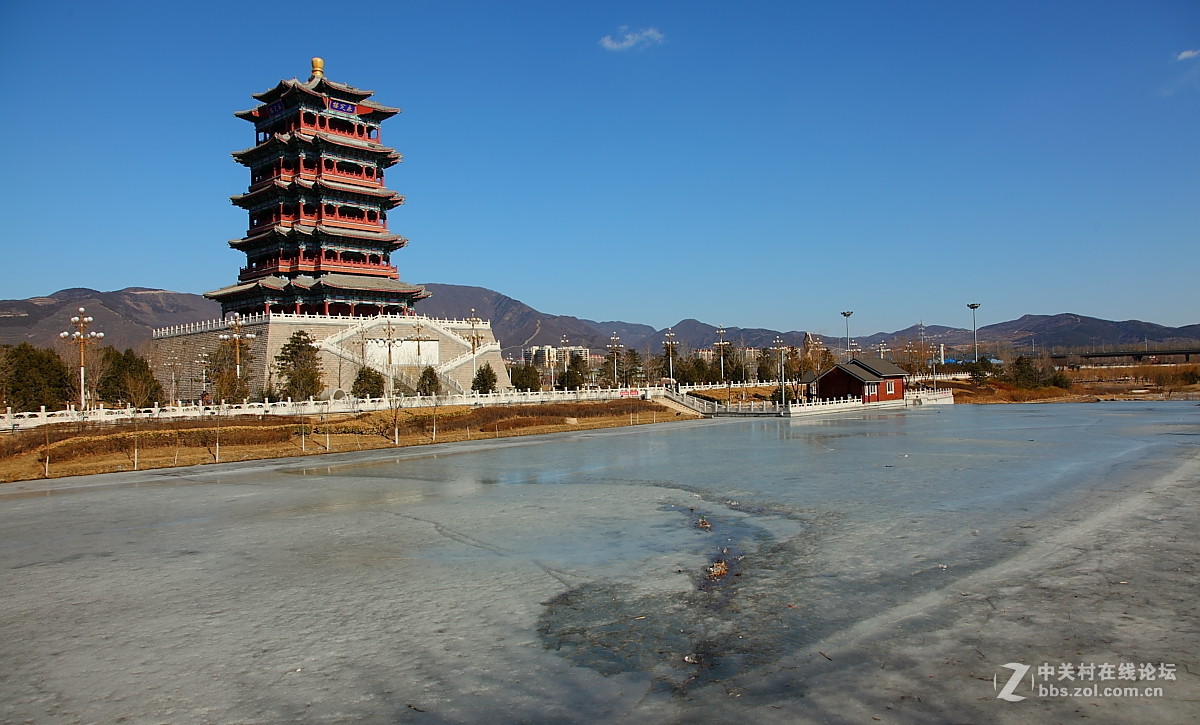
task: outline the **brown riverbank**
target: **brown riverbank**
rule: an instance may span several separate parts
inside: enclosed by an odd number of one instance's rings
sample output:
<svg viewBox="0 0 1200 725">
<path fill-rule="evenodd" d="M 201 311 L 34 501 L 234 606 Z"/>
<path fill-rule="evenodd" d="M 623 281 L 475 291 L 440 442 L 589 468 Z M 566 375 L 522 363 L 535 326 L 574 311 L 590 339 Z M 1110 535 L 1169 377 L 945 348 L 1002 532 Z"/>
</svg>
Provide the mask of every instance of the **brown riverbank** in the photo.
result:
<svg viewBox="0 0 1200 725">
<path fill-rule="evenodd" d="M 1025 389 L 997 382 L 991 382 L 981 385 L 966 381 L 939 381 L 938 386 L 953 389 L 956 404 L 1049 403 L 1074 403 L 1131 400 L 1150 400 L 1155 401 L 1196 399 L 1200 394 L 1200 384 L 1176 389 L 1164 389 L 1160 386 L 1150 386 L 1138 381 L 1122 381 L 1078 382 L 1067 388 L 1048 387 Z"/>
<path fill-rule="evenodd" d="M 486 437 L 495 438 L 647 424 L 697 416 L 650 401 L 618 401 L 576 404 L 573 410 L 562 410 L 562 404 L 482 407 L 450 406 L 437 409 L 407 409 L 358 415 L 329 416 L 327 420 L 299 418 L 251 420 L 226 419 L 222 426 L 213 421 L 197 421 L 91 426 L 65 424 L 11 434 L 0 439 L 0 482 L 136 470 L 148 469 L 432 444 Z M 954 390 L 957 404 L 1068 403 L 1132 400 L 1198 399 L 1200 384 L 1167 390 L 1135 380 L 1075 383 L 1070 389 L 1052 388 L 1020 389 L 1000 383 L 978 385 L 968 381 L 940 381 L 937 386 Z M 697 397 L 722 403 L 772 400 L 778 394 L 775 385 L 752 388 L 718 388 L 698 393 Z"/>
<path fill-rule="evenodd" d="M 498 438 L 658 423 L 696 417 L 643 399 L 544 405 L 421 408 L 341 416 L 252 420 L 227 419 L 220 425 L 211 420 L 95 426 L 61 425 L 21 432 L 4 439 L 0 455 L 0 482 L 62 477 L 135 470 L 140 470 L 214 463 L 317 455 L 394 447 L 406 447 L 487 438 Z"/>
</svg>

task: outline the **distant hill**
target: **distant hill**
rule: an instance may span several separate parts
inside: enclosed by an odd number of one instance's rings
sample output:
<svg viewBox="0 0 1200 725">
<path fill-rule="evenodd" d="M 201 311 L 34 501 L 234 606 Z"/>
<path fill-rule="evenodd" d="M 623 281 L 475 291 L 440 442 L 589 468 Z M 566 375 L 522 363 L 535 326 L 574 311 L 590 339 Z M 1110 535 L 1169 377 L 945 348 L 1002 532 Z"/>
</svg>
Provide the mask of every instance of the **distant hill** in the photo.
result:
<svg viewBox="0 0 1200 725">
<path fill-rule="evenodd" d="M 1194 344 L 1200 340 L 1200 324 L 1176 328 L 1135 320 L 1116 322 L 1069 313 L 1053 315 L 1025 315 L 1015 321 L 999 323 L 980 328 L 981 338 L 986 329 L 987 340 L 1006 341 L 1018 346 L 1027 345 L 1036 340 L 1037 345 L 1076 347 L 1106 346 L 1127 347 L 1148 342 L 1168 346 Z"/>
<path fill-rule="evenodd" d="M 106 293 L 85 288 L 65 289 L 47 296 L 20 300 L 0 300 L 0 345 L 14 345 L 25 341 L 38 346 L 49 346 L 58 342 L 59 333 L 69 329 L 71 317 L 77 315 L 78 307 L 85 307 L 87 315 L 96 318 L 91 330 L 105 332 L 104 342 L 120 349 L 140 347 L 151 339 L 151 330 L 160 327 L 216 318 L 220 316 L 220 305 L 199 295 L 136 287 Z"/>
<path fill-rule="evenodd" d="M 11 345 L 26 341 L 39 346 L 55 345 L 79 306 L 96 319 L 93 329 L 105 332 L 105 343 L 119 348 L 138 347 L 151 340 L 151 329 L 219 318 L 220 305 L 199 295 L 136 287 L 110 292 L 81 288 L 65 289 L 44 297 L 0 301 L 0 345 Z M 481 319 L 489 320 L 507 355 L 517 358 L 521 349 L 536 345 L 560 345 L 564 335 L 569 345 L 581 345 L 603 351 L 615 333 L 625 346 L 658 353 L 666 332 L 641 323 L 621 321 L 598 321 L 543 313 L 515 299 L 486 288 L 435 283 L 424 284 L 434 295 L 419 304 L 418 310 L 427 316 L 459 319 L 469 316 L 472 307 Z M 999 343 L 1019 349 L 1036 345 L 1038 349 L 1061 347 L 1130 347 L 1147 342 L 1160 345 L 1195 345 L 1200 343 L 1200 324 L 1174 328 L 1135 320 L 1116 322 L 1069 313 L 1054 315 L 1026 315 L 1017 320 L 979 327 L 980 343 Z M 899 341 L 920 339 L 960 347 L 972 344 L 972 330 L 932 325 L 853 338 L 866 351 L 881 343 L 892 345 Z M 724 338 L 738 346 L 767 347 L 779 336 L 790 346 L 803 341 L 804 332 L 728 327 Z M 680 351 L 708 347 L 717 339 L 716 326 L 686 318 L 673 326 Z M 827 345 L 841 348 L 840 337 L 828 336 Z"/>
<path fill-rule="evenodd" d="M 501 342 L 505 354 L 516 353 L 525 348 L 544 345 L 559 346 L 564 336 L 568 338 L 568 345 L 581 345 L 602 350 L 614 333 L 635 345 L 655 331 L 648 325 L 623 322 L 599 322 L 568 316 L 558 316 L 542 313 L 519 301 L 486 288 L 432 283 L 423 284 L 434 296 L 419 303 L 418 311 L 427 316 L 459 319 L 469 316 L 473 307 L 480 318 L 490 320 L 495 334 Z"/>
</svg>

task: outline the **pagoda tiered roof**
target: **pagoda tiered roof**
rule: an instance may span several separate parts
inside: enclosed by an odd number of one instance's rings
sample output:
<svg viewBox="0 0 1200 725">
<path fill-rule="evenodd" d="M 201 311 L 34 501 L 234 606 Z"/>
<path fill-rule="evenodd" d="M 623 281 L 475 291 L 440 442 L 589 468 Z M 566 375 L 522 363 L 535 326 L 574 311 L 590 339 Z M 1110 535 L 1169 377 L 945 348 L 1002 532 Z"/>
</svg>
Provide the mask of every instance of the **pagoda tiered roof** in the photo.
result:
<svg viewBox="0 0 1200 725">
<path fill-rule="evenodd" d="M 205 293 L 205 297 L 213 299 L 238 295 L 259 288 L 276 292 L 287 292 L 289 287 L 299 291 L 307 291 L 323 288 L 338 290 L 365 291 L 387 293 L 397 293 L 415 300 L 424 299 L 432 295 L 423 286 L 410 284 L 388 278 L 351 275 L 333 273 L 317 277 L 302 275 L 292 279 L 276 276 L 269 276 Z"/>
<path fill-rule="evenodd" d="M 229 240 L 229 245 L 234 248 L 252 247 L 272 237 L 289 237 L 294 234 L 315 237 L 319 235 L 332 238 L 345 237 L 372 243 L 391 250 L 401 249 L 408 244 L 408 239 L 385 230 L 377 231 L 322 225 L 309 225 L 297 224 L 291 227 L 278 225 L 240 239 Z"/>
<path fill-rule="evenodd" d="M 251 202 L 261 197 L 270 196 L 289 191 L 298 193 L 302 190 L 312 190 L 319 186 L 329 190 L 375 197 L 384 209 L 391 209 L 404 203 L 405 197 L 391 189 L 342 183 L 323 178 L 309 179 L 295 177 L 290 180 L 275 179 L 272 183 L 263 185 L 244 194 L 230 196 L 232 203 L 243 208 L 248 208 Z"/>
<path fill-rule="evenodd" d="M 380 122 L 401 112 L 401 109 L 387 106 L 368 100 L 374 92 L 327 80 L 322 73 L 304 81 L 294 78 L 280 81 L 276 86 L 261 93 L 252 94 L 253 98 L 262 102 L 261 106 L 234 113 L 237 117 L 253 121 L 269 116 L 268 106 L 277 101 L 282 100 L 294 95 L 301 95 L 324 102 L 325 98 L 330 97 L 356 104 L 354 114 L 372 121 Z"/>
<path fill-rule="evenodd" d="M 251 231 L 243 238 L 228 243 L 248 257 L 236 283 L 204 295 L 221 302 L 223 312 L 278 309 L 330 313 L 332 306 L 355 315 L 355 304 L 363 315 L 398 309 L 411 311 L 412 303 L 431 296 L 423 287 L 402 282 L 388 254 L 407 245 L 408 240 L 387 230 L 387 211 L 405 202 L 404 196 L 384 186 L 381 170 L 400 162 L 401 154 L 379 142 L 378 124 L 400 111 L 369 100 L 372 92 L 325 79 L 323 59 L 313 58 L 313 74 L 307 81 L 285 80 L 253 97 L 262 104 L 234 115 L 255 124 L 257 145 L 231 154 L 237 162 L 252 169 L 252 184 L 246 192 L 229 197 L 233 204 L 249 211 Z"/>
<path fill-rule="evenodd" d="M 270 148 L 274 145 L 290 146 L 295 142 L 319 146 L 323 142 L 370 153 L 374 155 L 381 155 L 386 163 L 380 164 L 385 168 L 399 162 L 403 157 L 392 148 L 370 141 L 319 131 L 306 132 L 302 131 L 295 131 L 290 133 L 278 133 L 258 145 L 232 153 L 233 159 L 246 166 L 252 166 L 255 158 L 272 155 L 278 151 Z"/>
</svg>

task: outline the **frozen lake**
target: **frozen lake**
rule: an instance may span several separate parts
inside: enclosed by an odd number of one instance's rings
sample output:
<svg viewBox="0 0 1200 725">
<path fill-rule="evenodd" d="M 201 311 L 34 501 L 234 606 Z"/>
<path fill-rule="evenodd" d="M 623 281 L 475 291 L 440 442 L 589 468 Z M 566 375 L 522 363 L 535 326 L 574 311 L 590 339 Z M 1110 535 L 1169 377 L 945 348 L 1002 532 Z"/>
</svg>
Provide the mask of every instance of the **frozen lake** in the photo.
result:
<svg viewBox="0 0 1200 725">
<path fill-rule="evenodd" d="M 736 721 L 750 713 L 802 719 L 809 670 L 831 659 L 823 643 L 852 639 L 886 621 L 892 637 L 919 636 L 930 622 L 905 608 L 1024 555 L 1031 542 L 1021 530 L 1070 517 L 1169 471 L 1196 450 L 1200 407 L 1184 402 L 1083 405 L 941 406 L 814 419 L 721 420 L 331 456 L 126 474 L 0 488 L 0 663 L 0 720 L 240 722 L 549 722 Z M 718 578 L 708 574 L 718 560 L 729 570 Z"/>
</svg>

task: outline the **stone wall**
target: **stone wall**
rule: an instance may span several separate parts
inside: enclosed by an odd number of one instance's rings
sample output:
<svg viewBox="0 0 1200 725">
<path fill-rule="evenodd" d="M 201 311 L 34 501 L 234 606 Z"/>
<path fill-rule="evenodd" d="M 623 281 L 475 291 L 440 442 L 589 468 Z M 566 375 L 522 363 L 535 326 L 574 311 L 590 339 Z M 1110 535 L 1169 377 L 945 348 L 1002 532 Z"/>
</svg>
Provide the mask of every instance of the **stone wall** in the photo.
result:
<svg viewBox="0 0 1200 725">
<path fill-rule="evenodd" d="M 256 336 L 245 341 L 243 371 L 254 397 L 271 384 L 278 388 L 274 360 L 293 334 L 302 330 L 319 343 L 326 395 L 349 391 L 362 365 L 367 364 L 386 374 L 385 348 L 391 346 L 393 354 L 392 374 L 406 384 L 415 384 L 424 365 L 433 365 L 442 379 L 445 393 L 469 391 L 474 371 L 489 363 L 497 374 L 499 391 L 512 388 L 500 350 L 489 323 L 438 319 L 416 316 L 359 318 L 277 314 L 243 318 L 242 333 Z M 155 355 L 159 360 L 175 362 L 177 399 L 190 400 L 201 396 L 203 377 L 199 363 L 202 353 L 213 353 L 221 342 L 220 335 L 231 332 L 225 321 L 213 321 L 157 330 L 154 334 Z M 413 347 L 425 346 L 418 359 L 412 352 Z M 472 356 L 471 336 L 476 337 L 475 352 Z M 170 368 L 157 365 L 169 377 Z M 165 389 L 170 379 L 162 381 Z"/>
</svg>

